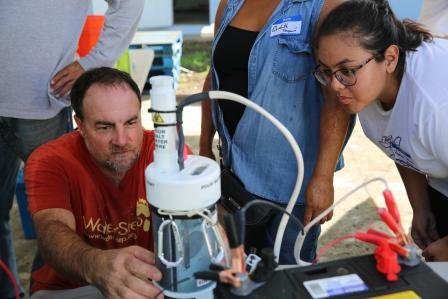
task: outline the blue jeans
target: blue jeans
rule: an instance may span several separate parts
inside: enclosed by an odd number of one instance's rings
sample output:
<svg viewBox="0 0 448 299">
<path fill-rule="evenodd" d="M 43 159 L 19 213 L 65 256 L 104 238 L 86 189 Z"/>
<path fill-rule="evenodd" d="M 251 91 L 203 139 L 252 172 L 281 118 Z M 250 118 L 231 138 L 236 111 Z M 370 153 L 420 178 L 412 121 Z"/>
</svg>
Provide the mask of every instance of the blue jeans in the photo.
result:
<svg viewBox="0 0 448 299">
<path fill-rule="evenodd" d="M 255 225 L 246 225 L 245 245 L 247 252 L 252 252 L 255 248 L 258 254 L 262 248 L 273 248 L 279 224 L 284 213 L 277 210 L 274 210 L 262 219 L 268 222 Z M 297 224 L 293 221 L 288 221 L 284 234 L 280 251 L 279 263 L 282 265 L 296 264 L 294 256 L 294 247 L 297 236 L 300 230 Z M 317 243 L 320 232 L 320 225 L 316 225 L 311 228 L 306 237 L 301 250 L 300 256 L 303 261 L 312 262 L 316 256 Z M 297 204 L 292 212 L 303 224 L 303 220 L 305 208 L 305 204 Z M 286 209 L 286 205 L 278 204 L 278 205 Z M 246 213 L 246 221 L 249 214 Z"/>
<path fill-rule="evenodd" d="M 17 174 L 22 161 L 26 160 L 33 150 L 42 144 L 67 132 L 71 129 L 71 108 L 65 108 L 57 115 L 51 119 L 43 120 L 34 120 L 20 119 L 0 116 L 0 250 L 0 258 L 8 267 L 12 272 L 19 285 L 23 297 L 24 295 L 23 287 L 21 287 L 16 265 L 10 221 L 10 212 L 13 202 L 15 190 Z M 4 271 L 0 271 L 0 298 L 15 298 L 14 289 L 12 283 L 7 275 Z"/>
<path fill-rule="evenodd" d="M 292 221 L 289 221 L 285 230 L 281 247 L 280 252 L 279 265 L 297 264 L 294 257 L 294 246 L 299 230 L 296 223 Z M 320 225 L 316 224 L 310 229 L 306 237 L 301 250 L 300 255 L 301 260 L 308 262 L 311 262 L 315 259 L 318 239 L 321 231 Z M 269 224 L 267 228 L 267 247 L 273 248 L 274 246 L 277 230 L 283 215 L 283 212 L 276 212 Z M 303 224 L 303 220 L 305 208 L 305 204 L 297 204 L 292 212 Z M 279 205 L 285 209 L 287 205 Z"/>
</svg>

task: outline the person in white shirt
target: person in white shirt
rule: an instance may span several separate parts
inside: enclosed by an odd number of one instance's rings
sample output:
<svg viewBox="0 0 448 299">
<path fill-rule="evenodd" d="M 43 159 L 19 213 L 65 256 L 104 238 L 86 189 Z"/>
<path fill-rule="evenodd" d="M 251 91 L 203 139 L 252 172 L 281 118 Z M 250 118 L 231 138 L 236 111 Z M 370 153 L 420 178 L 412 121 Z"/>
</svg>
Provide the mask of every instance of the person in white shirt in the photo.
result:
<svg viewBox="0 0 448 299">
<path fill-rule="evenodd" d="M 418 23 L 407 20 L 401 21 L 396 18 L 389 5 L 387 0 L 348 0 L 332 11 L 324 21 L 317 33 L 315 43 L 317 50 L 318 65 L 314 73 L 317 80 L 322 84 L 336 91 L 338 100 L 348 113 L 358 113 L 360 122 L 367 137 L 373 142 L 389 157 L 394 160 L 404 183 L 413 211 L 411 235 L 416 244 L 424 250 L 423 255 L 429 260 L 448 260 L 448 181 L 448 83 L 447 79 L 448 63 L 448 40 L 435 38 Z"/>
</svg>

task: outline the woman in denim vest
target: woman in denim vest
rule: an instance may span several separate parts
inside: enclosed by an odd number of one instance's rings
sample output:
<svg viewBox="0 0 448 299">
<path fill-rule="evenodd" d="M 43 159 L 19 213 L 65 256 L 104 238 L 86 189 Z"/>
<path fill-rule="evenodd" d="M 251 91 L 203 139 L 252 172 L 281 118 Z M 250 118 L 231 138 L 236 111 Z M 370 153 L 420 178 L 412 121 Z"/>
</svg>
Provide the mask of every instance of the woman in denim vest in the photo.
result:
<svg viewBox="0 0 448 299">
<path fill-rule="evenodd" d="M 336 115 L 341 119 L 327 122 L 327 105 L 334 105 L 335 101 L 328 101 L 324 103 L 320 87 L 312 75 L 315 64 L 311 42 L 316 23 L 341 1 L 304 0 L 228 0 L 220 2 L 215 23 L 215 37 L 212 47 L 212 58 L 211 69 L 204 85 L 204 90 L 221 90 L 234 92 L 250 99 L 271 113 L 286 126 L 295 138 L 302 150 L 305 167 L 303 186 L 307 186 L 313 171 L 316 178 L 332 180 L 336 162 L 347 127 L 348 117 L 342 110 Z M 256 112 L 229 101 L 203 102 L 202 127 L 200 145 L 200 154 L 214 158 L 211 146 L 216 127 L 221 140 L 223 164 L 233 171 L 252 195 L 285 206 L 290 198 L 297 176 L 297 164 L 290 146 L 276 128 Z M 246 247 L 272 247 L 282 213 L 268 213 L 269 219 L 258 219 L 262 225 L 247 228 Z M 319 193 L 332 193 L 333 189 L 319 190 L 311 186 L 308 190 L 305 223 L 332 203 L 320 201 Z M 281 249 L 280 264 L 294 263 L 294 242 L 298 232 L 298 227 L 290 222 L 285 233 Z M 310 261 L 314 259 L 320 227 L 316 225 L 308 235 L 301 253 L 301 260 Z M 319 147 L 319 122 L 323 123 L 321 134 L 323 148 L 328 141 L 333 148 L 328 150 L 330 154 L 321 162 L 315 163 Z M 305 210 L 304 187 L 293 211 L 303 222 Z"/>
</svg>

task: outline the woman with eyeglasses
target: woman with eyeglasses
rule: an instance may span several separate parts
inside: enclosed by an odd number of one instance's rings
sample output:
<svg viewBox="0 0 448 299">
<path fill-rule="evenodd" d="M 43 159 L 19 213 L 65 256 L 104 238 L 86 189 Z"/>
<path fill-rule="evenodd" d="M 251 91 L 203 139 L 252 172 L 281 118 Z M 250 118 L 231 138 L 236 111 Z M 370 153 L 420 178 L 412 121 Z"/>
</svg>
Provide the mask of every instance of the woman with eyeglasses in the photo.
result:
<svg viewBox="0 0 448 299">
<path fill-rule="evenodd" d="M 348 113 L 357 113 L 365 135 L 395 162 L 406 188 L 413 210 L 411 235 L 418 246 L 424 249 L 423 255 L 429 260 L 448 260 L 448 155 L 448 40 L 434 38 L 417 23 L 407 20 L 401 21 L 396 18 L 389 5 L 387 0 L 352 0 L 343 3 L 330 13 L 321 26 L 315 37 L 315 45 L 317 49 L 318 65 L 314 72 L 316 79 L 323 85 L 335 91 L 339 102 Z"/>
</svg>

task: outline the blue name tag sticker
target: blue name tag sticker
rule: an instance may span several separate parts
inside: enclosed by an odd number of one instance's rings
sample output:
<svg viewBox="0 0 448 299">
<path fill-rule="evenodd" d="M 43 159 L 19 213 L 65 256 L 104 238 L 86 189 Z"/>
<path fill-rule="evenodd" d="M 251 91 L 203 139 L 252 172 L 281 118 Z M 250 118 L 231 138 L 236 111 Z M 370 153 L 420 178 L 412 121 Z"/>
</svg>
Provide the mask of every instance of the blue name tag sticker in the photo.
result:
<svg viewBox="0 0 448 299">
<path fill-rule="evenodd" d="M 278 20 L 271 26 L 270 37 L 273 37 L 279 35 L 297 35 L 301 33 L 302 19 L 300 15 L 295 15 L 297 16 L 286 17 L 288 18 L 283 18 Z"/>
</svg>

